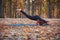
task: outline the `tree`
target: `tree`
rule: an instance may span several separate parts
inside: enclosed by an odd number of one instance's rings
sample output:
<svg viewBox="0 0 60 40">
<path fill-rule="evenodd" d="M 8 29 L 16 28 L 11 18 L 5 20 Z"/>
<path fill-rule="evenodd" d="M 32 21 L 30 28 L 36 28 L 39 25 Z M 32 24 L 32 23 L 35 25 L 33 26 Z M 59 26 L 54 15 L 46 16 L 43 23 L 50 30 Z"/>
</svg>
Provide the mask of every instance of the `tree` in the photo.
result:
<svg viewBox="0 0 60 40">
<path fill-rule="evenodd" d="M 0 0 L 0 18 L 3 18 L 4 16 L 5 15 L 1 12 L 3 12 L 2 9 L 2 0 Z"/>
<path fill-rule="evenodd" d="M 57 0 L 57 10 L 58 8 L 57 18 L 60 18 L 60 0 Z"/>
<path fill-rule="evenodd" d="M 48 16 L 47 14 L 48 18 L 51 18 L 51 4 L 50 0 L 46 0 L 48 1 Z"/>
<path fill-rule="evenodd" d="M 28 13 L 30 14 L 30 0 L 26 0 L 26 8 Z"/>
<path fill-rule="evenodd" d="M 42 0 L 39 0 L 39 14 L 41 17 L 42 7 Z"/>
<path fill-rule="evenodd" d="M 35 9 L 35 0 L 32 0 L 32 15 L 34 15 Z"/>
</svg>

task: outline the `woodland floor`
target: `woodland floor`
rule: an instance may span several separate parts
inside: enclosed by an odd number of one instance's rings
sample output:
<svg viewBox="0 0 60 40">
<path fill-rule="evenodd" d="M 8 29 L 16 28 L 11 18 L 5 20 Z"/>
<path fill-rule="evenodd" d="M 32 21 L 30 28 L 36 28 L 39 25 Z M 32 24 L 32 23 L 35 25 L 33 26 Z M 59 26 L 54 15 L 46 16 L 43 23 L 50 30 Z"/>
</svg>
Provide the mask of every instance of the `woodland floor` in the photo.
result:
<svg viewBox="0 0 60 40">
<path fill-rule="evenodd" d="M 36 22 L 37 21 L 30 20 L 26 18 L 15 18 L 17 19 L 9 18 L 1 18 L 0 21 L 0 40 L 60 40 L 60 19 L 44 19 L 48 21 L 49 21 L 49 25 L 45 26 L 7 26 L 10 24 L 35 24 Z"/>
</svg>

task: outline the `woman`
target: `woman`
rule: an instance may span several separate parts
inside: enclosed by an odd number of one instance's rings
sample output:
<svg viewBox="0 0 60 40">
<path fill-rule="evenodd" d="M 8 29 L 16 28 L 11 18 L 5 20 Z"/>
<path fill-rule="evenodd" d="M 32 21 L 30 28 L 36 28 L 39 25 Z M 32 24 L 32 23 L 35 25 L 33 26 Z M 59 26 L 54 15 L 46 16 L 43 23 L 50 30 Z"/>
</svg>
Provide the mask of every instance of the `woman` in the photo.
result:
<svg viewBox="0 0 60 40">
<path fill-rule="evenodd" d="M 34 20 L 38 22 L 35 24 L 39 25 L 42 25 L 47 24 L 48 21 L 45 20 L 38 16 L 39 15 L 31 16 L 29 15 L 22 10 L 21 9 L 17 9 L 17 11 L 21 12 L 23 14 L 28 18 L 32 20 Z"/>
</svg>

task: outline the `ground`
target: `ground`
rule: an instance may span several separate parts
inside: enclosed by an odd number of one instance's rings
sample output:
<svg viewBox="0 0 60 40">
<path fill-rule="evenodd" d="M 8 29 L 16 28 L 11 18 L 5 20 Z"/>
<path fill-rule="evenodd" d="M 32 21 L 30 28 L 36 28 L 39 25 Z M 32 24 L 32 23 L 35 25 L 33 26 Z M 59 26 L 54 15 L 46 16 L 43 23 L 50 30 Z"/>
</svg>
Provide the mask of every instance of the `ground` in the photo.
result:
<svg viewBox="0 0 60 40">
<path fill-rule="evenodd" d="M 48 23 L 51 25 L 45 26 L 8 26 L 8 24 L 35 24 L 36 22 L 37 21 L 30 20 L 26 18 L 18 18 L 14 19 L 10 18 L 3 18 L 5 19 L 1 18 L 0 21 L 0 40 L 60 40 L 60 20 L 58 19 L 44 19 L 50 22 Z"/>
</svg>

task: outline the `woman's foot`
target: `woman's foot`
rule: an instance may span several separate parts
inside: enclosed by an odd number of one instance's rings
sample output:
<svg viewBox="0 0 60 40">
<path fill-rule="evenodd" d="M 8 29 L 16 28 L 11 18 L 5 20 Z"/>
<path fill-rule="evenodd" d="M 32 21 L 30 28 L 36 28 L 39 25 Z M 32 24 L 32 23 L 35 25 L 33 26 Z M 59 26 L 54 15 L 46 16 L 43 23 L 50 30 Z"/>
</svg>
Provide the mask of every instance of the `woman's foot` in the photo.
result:
<svg viewBox="0 0 60 40">
<path fill-rule="evenodd" d="M 17 9 L 17 12 L 19 15 L 22 9 Z"/>
<path fill-rule="evenodd" d="M 17 11 L 21 11 L 23 9 L 17 9 Z"/>
</svg>

